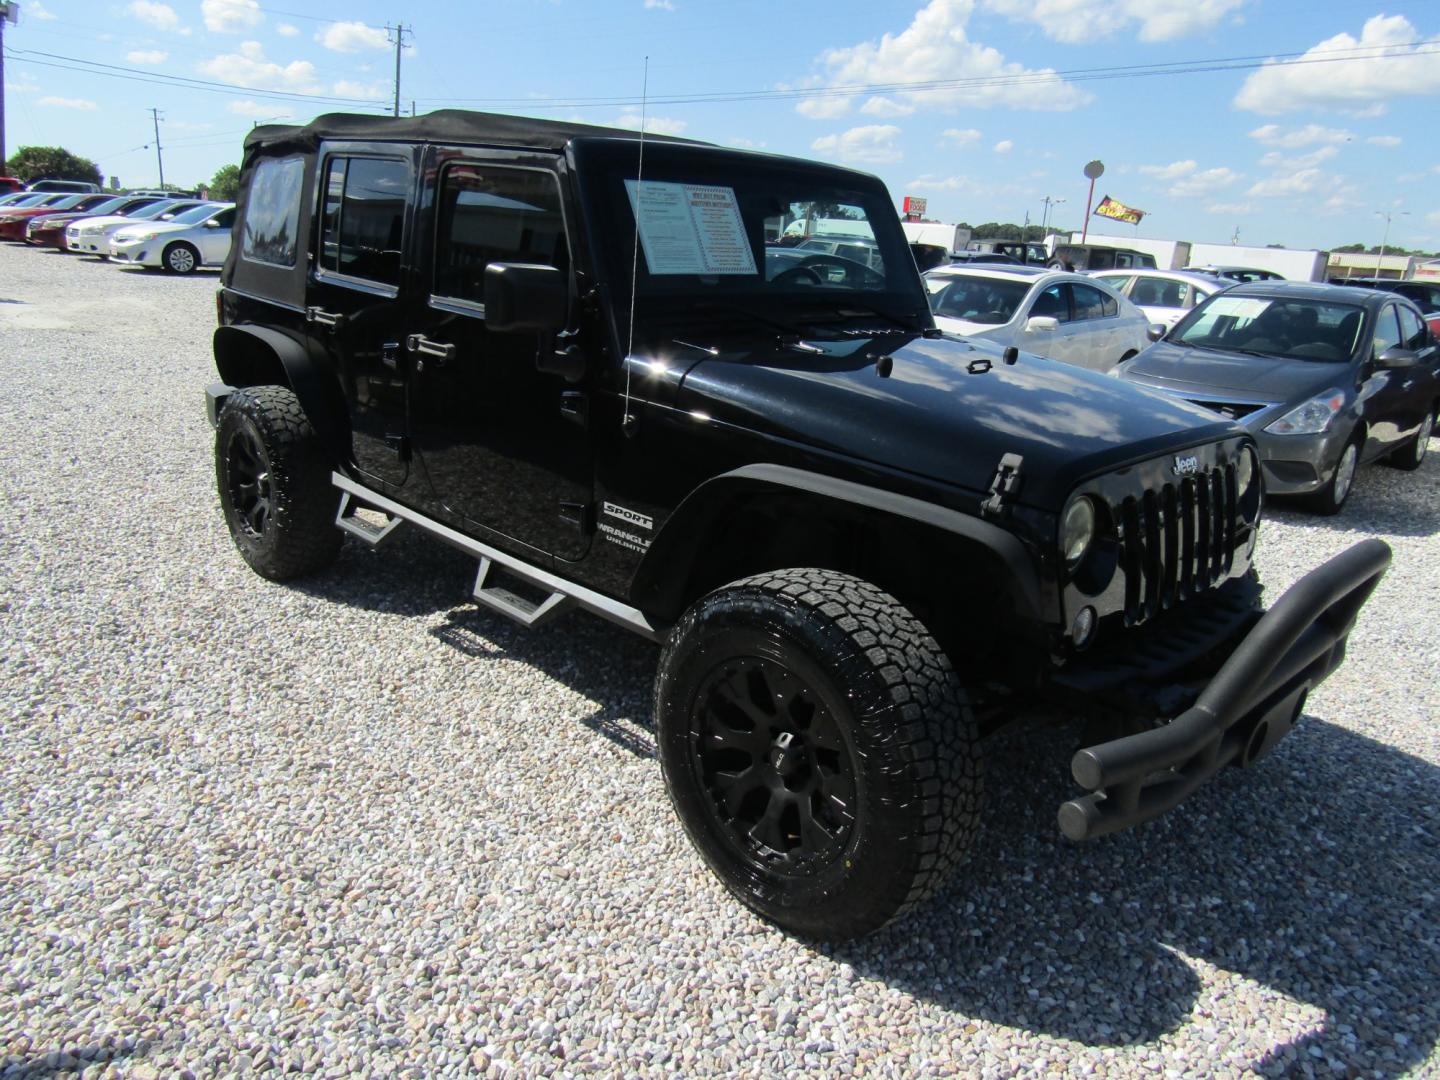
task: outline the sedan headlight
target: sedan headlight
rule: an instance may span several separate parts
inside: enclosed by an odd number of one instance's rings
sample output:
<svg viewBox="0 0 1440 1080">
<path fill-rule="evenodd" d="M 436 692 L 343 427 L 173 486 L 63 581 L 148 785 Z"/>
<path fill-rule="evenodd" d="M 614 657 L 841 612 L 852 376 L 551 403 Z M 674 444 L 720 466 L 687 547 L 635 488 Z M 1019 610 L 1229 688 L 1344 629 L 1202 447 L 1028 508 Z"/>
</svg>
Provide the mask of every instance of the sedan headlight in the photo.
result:
<svg viewBox="0 0 1440 1080">
<path fill-rule="evenodd" d="M 152 241 L 158 237 L 158 232 L 150 232 L 137 234 L 133 233 L 125 235 L 123 239 L 131 241 L 144 242 Z M 122 238 L 117 236 L 117 240 Z"/>
<path fill-rule="evenodd" d="M 1286 435 L 1310 435 L 1322 433 L 1342 407 L 1345 399 L 1343 389 L 1332 388 L 1296 407 L 1266 426 L 1265 430 L 1273 434 Z"/>
<path fill-rule="evenodd" d="M 1061 547 L 1068 570 L 1073 571 L 1082 561 L 1095 537 L 1096 514 L 1093 502 L 1087 496 L 1080 496 L 1073 501 L 1064 513 L 1061 529 Z"/>
</svg>

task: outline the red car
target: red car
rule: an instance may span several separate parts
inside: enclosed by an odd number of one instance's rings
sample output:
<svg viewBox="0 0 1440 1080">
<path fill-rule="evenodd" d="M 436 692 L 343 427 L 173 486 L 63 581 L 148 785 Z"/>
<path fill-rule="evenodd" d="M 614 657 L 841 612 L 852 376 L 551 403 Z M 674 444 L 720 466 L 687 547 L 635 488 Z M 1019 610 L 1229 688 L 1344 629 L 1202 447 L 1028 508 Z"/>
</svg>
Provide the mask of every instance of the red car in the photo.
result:
<svg viewBox="0 0 1440 1080">
<path fill-rule="evenodd" d="M 87 210 L 114 197 L 102 194 L 59 194 L 58 201 L 20 209 L 0 210 L 0 239 L 23 243 L 26 238 L 26 226 L 30 218 L 71 210 Z"/>
<path fill-rule="evenodd" d="M 26 226 L 26 242 L 34 245 L 54 247 L 62 251 L 69 251 L 65 238 L 67 226 L 74 221 L 91 216 L 127 216 L 134 211 L 161 201 L 159 197 L 122 195 L 110 197 L 105 201 L 87 209 L 53 213 L 30 218 Z"/>
<path fill-rule="evenodd" d="M 22 191 L 24 190 L 24 183 L 16 177 L 0 176 L 0 194 Z"/>
</svg>

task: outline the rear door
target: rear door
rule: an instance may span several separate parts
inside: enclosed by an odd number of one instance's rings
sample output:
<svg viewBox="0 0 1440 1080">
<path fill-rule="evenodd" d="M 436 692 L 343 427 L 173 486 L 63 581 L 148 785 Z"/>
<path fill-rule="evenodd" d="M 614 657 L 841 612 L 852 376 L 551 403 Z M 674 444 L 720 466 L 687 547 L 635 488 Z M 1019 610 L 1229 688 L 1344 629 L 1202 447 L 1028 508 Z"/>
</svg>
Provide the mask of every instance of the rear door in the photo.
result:
<svg viewBox="0 0 1440 1080">
<path fill-rule="evenodd" d="M 412 431 L 435 500 L 449 513 L 489 531 L 498 543 L 526 556 L 541 553 L 567 560 L 579 559 L 588 548 L 592 525 L 593 463 L 586 429 L 586 388 L 537 369 L 538 352 L 556 345 L 533 332 L 495 333 L 485 326 L 484 269 L 493 262 L 553 265 L 569 274 L 570 259 L 557 159 L 550 156 L 493 150 L 431 147 L 424 171 L 435 186 L 426 200 L 424 238 L 419 255 L 424 297 L 406 328 L 411 385 Z"/>
<path fill-rule="evenodd" d="M 313 250 L 314 268 L 307 294 L 306 315 L 312 346 L 327 353 L 339 374 L 349 410 L 354 464 L 367 480 L 392 493 L 405 487 L 410 476 L 410 452 L 406 423 L 406 387 L 399 359 L 401 336 L 413 298 L 401 269 L 407 238 L 410 196 L 415 171 L 414 150 L 387 144 L 335 143 L 324 146 L 320 169 L 321 212 Z"/>
</svg>

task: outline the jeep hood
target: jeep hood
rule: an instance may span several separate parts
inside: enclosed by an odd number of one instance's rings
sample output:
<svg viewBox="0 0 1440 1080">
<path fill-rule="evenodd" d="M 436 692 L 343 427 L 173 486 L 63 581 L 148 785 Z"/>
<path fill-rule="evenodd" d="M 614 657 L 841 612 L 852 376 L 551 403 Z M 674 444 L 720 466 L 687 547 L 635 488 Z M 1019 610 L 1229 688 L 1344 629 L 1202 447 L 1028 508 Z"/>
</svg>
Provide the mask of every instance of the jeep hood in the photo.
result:
<svg viewBox="0 0 1440 1080">
<path fill-rule="evenodd" d="M 680 382 L 675 403 L 680 408 L 782 440 L 984 493 L 1004 453 L 1020 454 L 1024 460 L 1020 502 L 1054 510 L 1081 479 L 1174 450 L 1242 434 L 1243 429 L 1207 410 L 1081 368 L 1022 353 L 1014 365 L 1003 364 L 1001 349 L 985 341 L 900 335 L 879 335 L 839 341 L 809 340 L 799 347 L 824 351 L 807 353 L 773 344 L 748 351 L 726 350 L 694 364 Z"/>
</svg>

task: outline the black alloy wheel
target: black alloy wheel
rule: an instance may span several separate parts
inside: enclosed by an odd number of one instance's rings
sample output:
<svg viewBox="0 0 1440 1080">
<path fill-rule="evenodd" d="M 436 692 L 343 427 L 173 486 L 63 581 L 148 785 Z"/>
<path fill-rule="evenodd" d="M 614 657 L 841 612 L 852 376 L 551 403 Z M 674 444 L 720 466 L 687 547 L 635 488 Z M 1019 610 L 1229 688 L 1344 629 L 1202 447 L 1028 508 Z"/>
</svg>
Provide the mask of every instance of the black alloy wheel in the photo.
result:
<svg viewBox="0 0 1440 1080">
<path fill-rule="evenodd" d="M 265 449 L 252 428 L 238 428 L 232 434 L 225 455 L 229 465 L 227 470 L 231 502 L 247 535 L 254 540 L 262 539 L 270 522 L 273 509 L 271 478 L 271 467 Z"/>
</svg>

